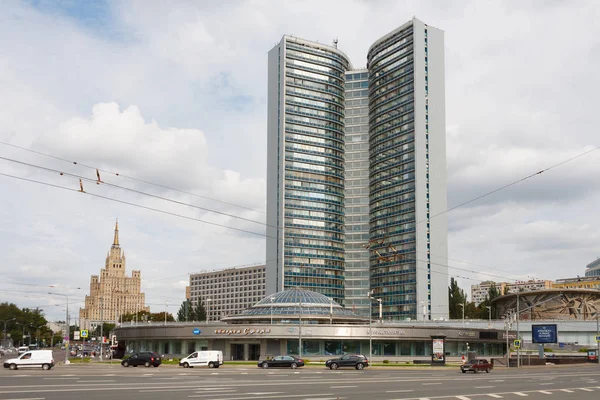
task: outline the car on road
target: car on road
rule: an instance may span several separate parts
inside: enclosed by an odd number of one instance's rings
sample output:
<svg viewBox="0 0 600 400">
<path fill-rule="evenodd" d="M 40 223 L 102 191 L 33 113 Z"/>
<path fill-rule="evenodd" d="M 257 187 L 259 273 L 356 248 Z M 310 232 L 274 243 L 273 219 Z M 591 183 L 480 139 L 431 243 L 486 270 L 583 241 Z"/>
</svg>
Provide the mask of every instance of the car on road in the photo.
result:
<svg viewBox="0 0 600 400">
<path fill-rule="evenodd" d="M 493 369 L 493 365 L 486 359 L 473 359 L 464 364 L 460 366 L 462 373 L 466 373 L 468 371 L 472 371 L 475 373 L 484 371 L 488 373 Z"/>
<path fill-rule="evenodd" d="M 363 355 L 345 355 L 334 359 L 330 359 L 326 361 L 325 366 L 331 369 L 337 369 L 341 367 L 353 367 L 358 370 L 361 370 L 369 366 L 369 362 L 367 358 Z"/>
<path fill-rule="evenodd" d="M 52 350 L 33 350 L 22 353 L 18 358 L 8 359 L 3 362 L 4 368 L 8 368 L 11 370 L 16 370 L 20 368 L 27 368 L 40 367 L 45 370 L 50 370 L 55 364 Z"/>
<path fill-rule="evenodd" d="M 161 363 L 161 358 L 159 354 L 154 352 L 138 352 L 132 354 L 126 359 L 122 360 L 121 365 L 125 367 L 131 366 L 136 367 L 140 365 L 144 365 L 146 367 L 151 367 L 149 366 L 158 367 Z"/>
<path fill-rule="evenodd" d="M 185 368 L 192 368 L 196 366 L 207 366 L 210 368 L 219 368 L 223 363 L 223 355 L 222 351 L 212 350 L 205 351 L 200 351 L 194 352 L 186 357 L 180 360 L 179 365 Z"/>
<path fill-rule="evenodd" d="M 284 355 L 280 355 L 270 359 L 258 361 L 257 366 L 262 368 L 279 367 L 285 367 L 295 369 L 304 366 L 305 362 L 301 359 L 293 356 Z"/>
</svg>

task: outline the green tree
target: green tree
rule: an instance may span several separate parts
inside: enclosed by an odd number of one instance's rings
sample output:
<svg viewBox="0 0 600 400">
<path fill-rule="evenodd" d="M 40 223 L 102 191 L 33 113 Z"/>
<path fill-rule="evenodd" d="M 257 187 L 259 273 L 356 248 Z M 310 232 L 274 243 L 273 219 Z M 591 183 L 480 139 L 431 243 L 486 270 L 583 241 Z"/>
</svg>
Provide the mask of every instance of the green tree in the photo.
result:
<svg viewBox="0 0 600 400">
<path fill-rule="evenodd" d="M 194 308 L 194 321 L 206 321 L 206 310 L 203 303 L 201 298 L 198 298 L 196 306 Z"/>
<path fill-rule="evenodd" d="M 504 288 L 503 295 L 506 295 L 510 293 L 510 290 L 507 284 Z"/>
<path fill-rule="evenodd" d="M 194 313 L 192 309 L 192 305 L 190 301 L 188 300 L 184 300 L 186 301 L 183 301 L 177 314 L 177 320 L 181 322 L 185 322 L 193 320 L 190 318 L 192 317 Z"/>
<path fill-rule="evenodd" d="M 449 289 L 449 315 L 450 319 L 462 319 L 462 309 L 461 304 L 466 304 L 466 297 L 465 293 L 458 285 L 457 281 L 452 277 L 451 278 Z M 465 308 L 465 317 L 468 311 Z"/>
</svg>

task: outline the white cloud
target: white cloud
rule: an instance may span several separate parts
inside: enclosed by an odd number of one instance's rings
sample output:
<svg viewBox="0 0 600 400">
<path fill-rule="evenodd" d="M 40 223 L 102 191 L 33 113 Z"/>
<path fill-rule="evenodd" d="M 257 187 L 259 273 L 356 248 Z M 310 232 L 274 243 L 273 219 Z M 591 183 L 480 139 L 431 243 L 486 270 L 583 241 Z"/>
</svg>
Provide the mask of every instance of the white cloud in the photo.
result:
<svg viewBox="0 0 600 400">
<path fill-rule="evenodd" d="M 106 175 L 105 181 L 263 221 L 266 162 L 266 53 L 286 33 L 330 44 L 335 37 L 357 68 L 366 65 L 366 51 L 372 42 L 414 16 L 445 31 L 446 45 L 449 205 L 456 205 L 598 145 L 596 99 L 600 80 L 594 68 L 599 62 L 598 2 L 482 2 L 354 1 L 343 3 L 332 1 L 228 1 L 219 3 L 126 1 L 113 3 L 103 20 L 63 13 L 59 5 L 36 8 L 32 3 L 4 2 L 0 4 L 0 88 L 0 140 L 247 207 L 259 213 Z M 10 277 L 22 267 L 33 268 L 27 280 L 42 285 L 65 281 L 75 297 L 88 290 L 89 275 L 98 273 L 112 239 L 112 225 L 117 216 L 122 223 L 122 243 L 128 255 L 128 270 L 141 268 L 150 303 L 164 303 L 164 298 L 183 299 L 180 282 L 190 272 L 264 260 L 264 239 L 66 191 L 1 178 L 3 195 L 0 199 L 0 246 Z M 480 265 L 469 269 L 503 275 L 554 278 L 583 273 L 583 266 L 596 257 L 598 218 L 593 208 L 600 200 L 597 178 L 599 154 L 594 153 L 450 213 L 450 257 Z M 85 184 L 87 191 L 226 225 L 262 232 L 262 226 L 102 186 Z M 0 155 L 94 177 L 94 172 L 0 145 Z M 1 162 L 0 170 L 77 189 L 78 181 Z M 481 278 L 476 272 L 456 271 L 457 275 Z M 39 304 L 25 297 L 22 304 Z M 468 266 L 449 259 L 450 265 Z"/>
</svg>

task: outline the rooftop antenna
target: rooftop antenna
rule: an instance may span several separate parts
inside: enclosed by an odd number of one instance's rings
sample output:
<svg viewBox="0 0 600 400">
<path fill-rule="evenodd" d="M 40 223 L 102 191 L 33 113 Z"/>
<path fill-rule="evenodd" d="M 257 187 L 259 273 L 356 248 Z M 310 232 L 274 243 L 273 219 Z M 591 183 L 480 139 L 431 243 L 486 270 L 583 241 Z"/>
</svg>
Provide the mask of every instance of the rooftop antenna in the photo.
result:
<svg viewBox="0 0 600 400">
<path fill-rule="evenodd" d="M 338 38 L 334 38 L 333 41 L 333 46 L 337 49 L 338 42 Z"/>
</svg>

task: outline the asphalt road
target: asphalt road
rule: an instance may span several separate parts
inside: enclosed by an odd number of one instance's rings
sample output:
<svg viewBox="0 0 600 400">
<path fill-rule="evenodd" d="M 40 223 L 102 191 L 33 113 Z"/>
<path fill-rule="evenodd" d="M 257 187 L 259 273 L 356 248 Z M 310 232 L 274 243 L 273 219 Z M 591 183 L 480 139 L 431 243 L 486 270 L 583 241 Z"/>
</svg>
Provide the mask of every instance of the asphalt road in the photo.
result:
<svg viewBox="0 0 600 400">
<path fill-rule="evenodd" d="M 118 365 L 59 365 L 49 371 L 38 369 L 0 370 L 0 400 L 57 400 L 84 399 L 88 400 L 131 399 L 169 400 L 184 399 L 250 400 L 261 399 L 290 399 L 294 400 L 379 399 L 385 400 L 400 399 L 521 399 L 597 399 L 600 395 L 600 384 L 598 376 L 600 369 L 599 365 L 528 367 L 520 369 L 495 369 L 491 373 L 463 374 L 457 369 L 412 369 L 389 367 L 370 367 L 361 372 L 352 369 L 333 371 L 320 367 L 300 368 L 296 370 L 282 369 L 262 369 L 245 366 L 223 366 L 218 369 L 197 368 L 187 369 L 172 366 L 125 368 Z"/>
</svg>

